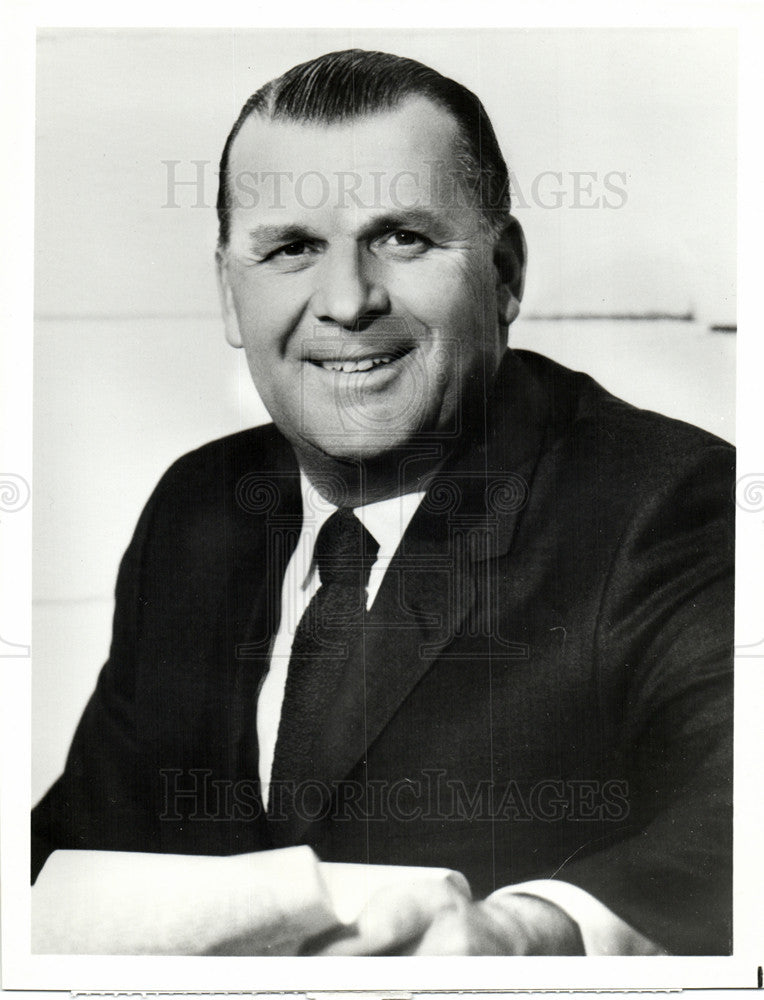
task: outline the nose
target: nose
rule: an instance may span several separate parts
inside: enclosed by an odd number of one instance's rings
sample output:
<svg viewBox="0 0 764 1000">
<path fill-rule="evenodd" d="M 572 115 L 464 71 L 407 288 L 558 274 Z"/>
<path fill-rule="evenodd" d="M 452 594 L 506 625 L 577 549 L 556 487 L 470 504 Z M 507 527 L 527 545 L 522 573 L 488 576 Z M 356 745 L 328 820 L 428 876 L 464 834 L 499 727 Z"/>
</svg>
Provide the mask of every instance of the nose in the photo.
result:
<svg viewBox="0 0 764 1000">
<path fill-rule="evenodd" d="M 318 320 L 352 329 L 364 328 L 373 318 L 387 312 L 390 306 L 388 294 L 378 268 L 373 261 L 368 260 L 362 248 L 352 246 L 334 249 L 326 253 L 316 272 L 317 282 L 313 298 L 313 311 Z"/>
</svg>

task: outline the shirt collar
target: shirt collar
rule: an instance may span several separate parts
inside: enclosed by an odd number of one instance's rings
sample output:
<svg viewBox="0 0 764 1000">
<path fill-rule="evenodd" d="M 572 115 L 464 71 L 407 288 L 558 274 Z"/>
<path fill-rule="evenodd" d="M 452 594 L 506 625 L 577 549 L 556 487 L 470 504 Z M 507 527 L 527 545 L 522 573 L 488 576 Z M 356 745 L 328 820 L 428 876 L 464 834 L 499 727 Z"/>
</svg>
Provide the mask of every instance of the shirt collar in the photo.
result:
<svg viewBox="0 0 764 1000">
<path fill-rule="evenodd" d="M 425 494 L 423 490 L 400 495 L 353 508 L 355 514 L 379 545 L 378 560 L 392 558 L 415 512 Z M 318 533 L 325 522 L 339 508 L 322 497 L 301 469 L 300 474 L 300 488 L 302 500 L 303 524 L 299 544 L 303 552 L 303 566 L 307 567 L 305 575 L 300 582 L 302 589 L 306 587 L 313 573 L 313 546 Z"/>
<path fill-rule="evenodd" d="M 390 558 L 397 548 L 416 510 L 425 494 L 424 490 L 390 498 L 356 508 L 354 512 L 364 526 L 379 544 L 378 557 Z"/>
</svg>

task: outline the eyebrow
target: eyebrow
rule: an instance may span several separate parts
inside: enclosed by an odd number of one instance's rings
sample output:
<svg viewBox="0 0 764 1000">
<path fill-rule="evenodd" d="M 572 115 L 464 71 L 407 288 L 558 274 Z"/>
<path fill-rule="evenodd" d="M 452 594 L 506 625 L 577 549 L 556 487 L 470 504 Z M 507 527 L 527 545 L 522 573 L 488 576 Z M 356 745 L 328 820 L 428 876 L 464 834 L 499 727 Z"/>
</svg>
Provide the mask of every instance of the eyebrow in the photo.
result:
<svg viewBox="0 0 764 1000">
<path fill-rule="evenodd" d="M 422 229 L 442 233 L 444 226 L 444 219 L 438 215 L 426 209 L 413 207 L 409 209 L 405 209 L 392 213 L 387 213 L 371 219 L 362 229 L 360 234 L 361 238 L 372 236 L 384 232 L 413 229 L 418 230 Z"/>
<path fill-rule="evenodd" d="M 427 209 L 411 208 L 374 217 L 364 224 L 357 235 L 357 239 L 366 239 L 387 232 L 411 229 L 442 233 L 444 229 L 444 219 Z M 301 225 L 282 225 L 264 224 L 251 229 L 248 234 L 250 246 L 254 252 L 266 252 L 274 247 L 302 241 L 323 241 L 319 235 L 308 227 Z"/>
<path fill-rule="evenodd" d="M 284 245 L 305 240 L 317 240 L 318 236 L 306 227 L 297 225 L 289 225 L 285 226 L 264 224 L 253 229 L 248 234 L 250 247 L 255 251 L 266 251 L 276 246 Z"/>
</svg>

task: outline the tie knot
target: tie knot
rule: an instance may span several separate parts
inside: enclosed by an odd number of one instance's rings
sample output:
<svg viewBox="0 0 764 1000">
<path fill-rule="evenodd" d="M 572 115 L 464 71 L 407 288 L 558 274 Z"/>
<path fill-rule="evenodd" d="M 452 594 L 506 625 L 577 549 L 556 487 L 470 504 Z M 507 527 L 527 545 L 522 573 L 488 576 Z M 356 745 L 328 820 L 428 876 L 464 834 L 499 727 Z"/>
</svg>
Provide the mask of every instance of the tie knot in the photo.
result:
<svg viewBox="0 0 764 1000">
<path fill-rule="evenodd" d="M 379 546 L 350 508 L 340 508 L 329 517 L 320 530 L 316 540 L 314 552 L 322 586 L 337 583 L 361 589 L 367 586 L 371 568 L 376 559 Z"/>
</svg>

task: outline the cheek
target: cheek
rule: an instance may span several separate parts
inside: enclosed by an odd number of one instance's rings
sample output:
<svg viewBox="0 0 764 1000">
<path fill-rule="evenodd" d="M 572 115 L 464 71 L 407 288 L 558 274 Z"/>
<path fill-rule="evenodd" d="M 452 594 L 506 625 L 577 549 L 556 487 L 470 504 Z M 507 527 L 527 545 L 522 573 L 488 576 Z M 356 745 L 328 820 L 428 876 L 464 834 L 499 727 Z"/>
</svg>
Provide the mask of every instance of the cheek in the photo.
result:
<svg viewBox="0 0 764 1000">
<path fill-rule="evenodd" d="M 290 334 L 302 316 L 305 307 L 304 298 L 297 282 L 266 281 L 247 275 L 237 286 L 234 297 L 237 318 L 245 345 L 254 350 L 266 352 L 283 352 Z"/>
<path fill-rule="evenodd" d="M 453 324 L 461 326 L 471 320 L 470 326 L 474 326 L 479 317 L 490 314 L 490 304 L 494 291 L 486 279 L 486 272 L 475 261 L 457 261 L 447 265 L 440 259 L 431 262 L 424 260 L 418 265 L 410 265 L 391 276 L 390 288 L 399 302 L 430 328 L 447 328 Z"/>
</svg>

